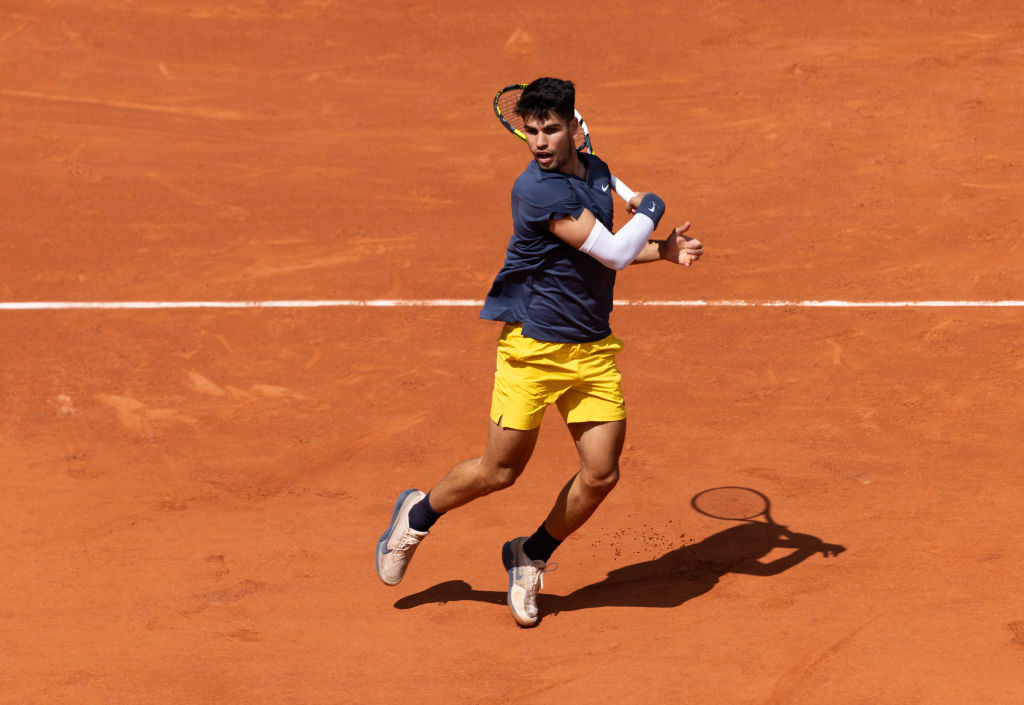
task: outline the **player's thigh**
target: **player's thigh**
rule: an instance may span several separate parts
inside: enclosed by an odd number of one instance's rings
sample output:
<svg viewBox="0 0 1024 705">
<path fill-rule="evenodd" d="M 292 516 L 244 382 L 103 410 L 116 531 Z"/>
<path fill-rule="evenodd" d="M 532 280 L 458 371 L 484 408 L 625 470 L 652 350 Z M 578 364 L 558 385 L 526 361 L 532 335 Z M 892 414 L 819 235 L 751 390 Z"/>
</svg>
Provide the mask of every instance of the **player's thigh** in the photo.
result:
<svg viewBox="0 0 1024 705">
<path fill-rule="evenodd" d="M 619 420 L 570 423 L 568 427 L 573 438 L 581 463 L 581 473 L 584 479 L 594 484 L 613 483 L 618 479 L 619 461 L 623 447 L 626 433 L 626 419 Z"/>
<path fill-rule="evenodd" d="M 521 473 L 532 456 L 540 431 L 540 427 L 524 430 L 505 427 L 491 420 L 489 428 L 487 445 L 483 458 L 483 465 L 492 472 L 507 476 L 507 480 L 514 480 Z"/>
</svg>

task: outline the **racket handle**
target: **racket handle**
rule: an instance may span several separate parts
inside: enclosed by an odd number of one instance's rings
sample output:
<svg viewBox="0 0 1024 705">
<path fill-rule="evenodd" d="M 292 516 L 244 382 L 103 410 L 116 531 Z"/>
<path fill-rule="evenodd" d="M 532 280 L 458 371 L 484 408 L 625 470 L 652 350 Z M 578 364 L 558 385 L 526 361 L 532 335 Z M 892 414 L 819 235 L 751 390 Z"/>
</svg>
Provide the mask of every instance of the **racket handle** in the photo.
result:
<svg viewBox="0 0 1024 705">
<path fill-rule="evenodd" d="M 623 200 L 627 202 L 636 195 L 627 185 L 613 175 L 612 175 L 610 180 L 615 191 Z"/>
</svg>

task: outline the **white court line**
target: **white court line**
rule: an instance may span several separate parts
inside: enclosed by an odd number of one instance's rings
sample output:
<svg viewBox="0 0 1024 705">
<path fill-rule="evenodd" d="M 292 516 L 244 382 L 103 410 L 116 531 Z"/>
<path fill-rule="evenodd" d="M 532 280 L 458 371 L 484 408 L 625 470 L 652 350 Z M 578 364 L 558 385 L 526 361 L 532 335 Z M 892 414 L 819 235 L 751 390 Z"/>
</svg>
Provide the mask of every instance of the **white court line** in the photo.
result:
<svg viewBox="0 0 1024 705">
<path fill-rule="evenodd" d="M 479 307 L 483 305 L 483 300 L 461 299 L 339 299 L 335 300 L 203 301 L 120 301 L 98 302 L 0 302 L 0 311 L 82 310 L 216 309 L 287 308 L 354 308 Z M 925 308 L 1024 307 L 1024 300 L 973 301 L 969 300 L 875 301 L 810 300 L 796 301 L 694 300 L 616 300 L 614 305 L 622 307 L 725 307 L 814 308 Z"/>
<path fill-rule="evenodd" d="M 716 301 L 615 301 L 616 305 L 639 306 L 703 306 L 726 307 L 794 307 L 817 308 L 897 308 L 968 307 L 1024 307 L 1024 300 L 972 301 L 968 300 L 954 301 L 930 300 L 912 301 L 846 301 L 838 300 L 770 301 L 754 302 L 738 300 L 720 300 Z"/>
</svg>

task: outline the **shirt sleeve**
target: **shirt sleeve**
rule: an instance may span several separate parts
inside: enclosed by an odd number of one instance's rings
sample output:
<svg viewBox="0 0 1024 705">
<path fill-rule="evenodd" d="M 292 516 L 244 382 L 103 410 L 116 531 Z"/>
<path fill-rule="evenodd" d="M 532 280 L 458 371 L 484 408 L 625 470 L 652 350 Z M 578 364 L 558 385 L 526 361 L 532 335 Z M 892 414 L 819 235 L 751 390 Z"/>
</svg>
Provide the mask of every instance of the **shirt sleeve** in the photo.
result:
<svg viewBox="0 0 1024 705">
<path fill-rule="evenodd" d="M 585 209 L 579 197 L 564 179 L 550 178 L 538 183 L 526 185 L 518 182 L 513 190 L 513 202 L 518 210 L 519 220 L 536 232 L 548 232 L 550 220 L 564 217 L 579 217 Z"/>
</svg>

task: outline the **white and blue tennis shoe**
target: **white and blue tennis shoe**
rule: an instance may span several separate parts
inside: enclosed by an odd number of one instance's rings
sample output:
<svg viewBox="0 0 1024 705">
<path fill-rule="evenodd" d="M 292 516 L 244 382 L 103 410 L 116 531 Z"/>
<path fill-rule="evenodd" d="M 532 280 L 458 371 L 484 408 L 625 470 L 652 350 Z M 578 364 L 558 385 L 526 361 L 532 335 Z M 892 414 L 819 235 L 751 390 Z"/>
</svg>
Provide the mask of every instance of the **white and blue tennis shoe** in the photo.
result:
<svg viewBox="0 0 1024 705">
<path fill-rule="evenodd" d="M 378 576 L 386 585 L 397 585 L 402 579 L 416 549 L 421 541 L 429 533 L 412 530 L 409 525 L 409 512 L 414 505 L 426 496 L 424 492 L 416 489 L 407 489 L 396 500 L 390 524 L 377 543 L 376 552 L 376 563 Z"/>
</svg>

